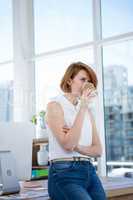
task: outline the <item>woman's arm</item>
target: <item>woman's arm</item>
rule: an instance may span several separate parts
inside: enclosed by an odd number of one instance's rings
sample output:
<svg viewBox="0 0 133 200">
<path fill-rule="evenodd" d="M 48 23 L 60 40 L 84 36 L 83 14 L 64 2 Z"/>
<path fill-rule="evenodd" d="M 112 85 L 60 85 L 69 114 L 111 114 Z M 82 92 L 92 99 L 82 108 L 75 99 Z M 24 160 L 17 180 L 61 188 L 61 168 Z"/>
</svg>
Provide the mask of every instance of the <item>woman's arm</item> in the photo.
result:
<svg viewBox="0 0 133 200">
<path fill-rule="evenodd" d="M 57 139 L 64 149 L 69 151 L 73 151 L 73 150 L 77 144 L 78 144 L 81 133 L 81 130 L 85 114 L 86 111 L 87 113 L 87 107 L 86 103 L 83 103 L 80 108 L 72 127 L 67 131 L 65 133 L 63 130 L 64 124 L 65 126 L 64 114 L 62 109 L 59 103 L 55 102 L 52 102 L 48 104 L 46 114 L 46 120 L 49 127 L 52 131 Z"/>
<path fill-rule="evenodd" d="M 86 146 L 81 145 L 77 145 L 74 150 L 84 155 L 95 157 L 100 157 L 102 153 L 102 147 L 99 136 L 98 137 L 98 132 L 97 130 L 95 121 L 93 116 L 90 110 L 88 110 L 91 120 L 92 126 L 92 145 Z"/>
</svg>

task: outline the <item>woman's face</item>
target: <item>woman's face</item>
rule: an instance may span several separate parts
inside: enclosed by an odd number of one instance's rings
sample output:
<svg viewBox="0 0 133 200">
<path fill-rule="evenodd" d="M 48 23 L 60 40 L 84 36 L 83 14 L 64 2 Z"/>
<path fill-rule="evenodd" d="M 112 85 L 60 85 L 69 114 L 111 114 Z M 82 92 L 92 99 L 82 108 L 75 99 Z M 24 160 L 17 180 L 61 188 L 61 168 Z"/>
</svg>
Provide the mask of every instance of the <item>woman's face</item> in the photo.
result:
<svg viewBox="0 0 133 200">
<path fill-rule="evenodd" d="M 84 70 L 80 70 L 76 76 L 72 79 L 70 84 L 71 86 L 71 92 L 76 95 L 81 95 L 82 88 L 83 88 L 86 82 L 90 82 L 91 80 L 86 71 Z"/>
</svg>

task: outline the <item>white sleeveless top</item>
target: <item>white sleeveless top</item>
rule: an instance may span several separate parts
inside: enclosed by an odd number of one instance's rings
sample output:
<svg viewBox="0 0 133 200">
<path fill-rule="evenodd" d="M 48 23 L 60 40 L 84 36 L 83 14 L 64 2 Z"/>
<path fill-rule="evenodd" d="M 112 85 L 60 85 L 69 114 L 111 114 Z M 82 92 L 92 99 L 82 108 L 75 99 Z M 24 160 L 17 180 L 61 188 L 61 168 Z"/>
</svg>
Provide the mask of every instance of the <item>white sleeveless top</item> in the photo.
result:
<svg viewBox="0 0 133 200">
<path fill-rule="evenodd" d="M 69 152 L 64 149 L 63 148 L 59 143 L 51 129 L 49 128 L 47 124 L 46 125 L 49 137 L 49 160 L 61 158 L 70 158 L 74 156 L 81 156 L 88 157 L 86 156 L 74 151 L 73 152 Z M 61 106 L 63 110 L 64 114 L 65 126 L 66 124 L 69 128 L 70 127 L 72 126 L 74 122 L 80 106 L 80 101 L 77 106 L 75 106 L 62 94 L 63 95 L 59 95 L 54 98 L 52 98 L 50 102 L 58 102 Z M 85 145 L 85 146 L 93 144 L 92 143 L 92 127 L 89 114 L 86 110 L 86 112 L 81 131 L 81 136 L 79 142 L 80 145 Z"/>
</svg>

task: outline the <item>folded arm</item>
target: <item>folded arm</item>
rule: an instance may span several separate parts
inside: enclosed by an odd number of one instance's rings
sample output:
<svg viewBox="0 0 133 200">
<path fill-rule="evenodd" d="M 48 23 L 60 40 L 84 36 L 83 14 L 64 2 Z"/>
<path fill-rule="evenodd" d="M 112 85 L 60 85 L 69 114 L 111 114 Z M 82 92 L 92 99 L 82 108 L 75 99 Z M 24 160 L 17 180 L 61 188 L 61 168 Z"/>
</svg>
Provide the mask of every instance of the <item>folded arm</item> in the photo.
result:
<svg viewBox="0 0 133 200">
<path fill-rule="evenodd" d="M 102 154 L 102 147 L 98 133 L 96 126 L 96 124 L 93 116 L 90 110 L 88 110 L 90 117 L 92 125 L 92 144 L 87 146 L 79 145 L 76 146 L 74 150 L 84 155 L 95 157 L 100 157 Z"/>
<path fill-rule="evenodd" d="M 68 127 L 70 128 L 68 130 L 64 132 L 63 127 L 65 126 L 64 113 L 60 104 L 56 102 L 52 102 L 47 105 L 46 119 L 47 123 L 49 127 L 50 128 L 57 139 L 58 141 L 64 149 L 69 151 L 73 151 L 73 150 L 77 145 L 78 144 L 81 133 L 81 130 L 85 114 L 86 111 L 87 113 L 87 109 L 86 104 L 84 104 L 80 107 L 79 112 L 78 112 L 72 127 Z"/>
</svg>

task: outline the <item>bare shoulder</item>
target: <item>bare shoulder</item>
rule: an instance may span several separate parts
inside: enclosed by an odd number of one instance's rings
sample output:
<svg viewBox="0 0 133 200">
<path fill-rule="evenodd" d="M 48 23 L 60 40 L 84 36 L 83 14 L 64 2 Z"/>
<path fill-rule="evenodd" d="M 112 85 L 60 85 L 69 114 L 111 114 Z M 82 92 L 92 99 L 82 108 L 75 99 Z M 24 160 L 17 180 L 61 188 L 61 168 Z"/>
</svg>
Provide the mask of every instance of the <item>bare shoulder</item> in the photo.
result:
<svg viewBox="0 0 133 200">
<path fill-rule="evenodd" d="M 64 115 L 61 105 L 57 102 L 55 101 L 51 101 L 53 102 L 49 102 L 47 105 L 46 112 L 46 116 L 47 120 L 50 116 L 50 119 L 52 117 L 56 117 L 54 116 L 58 117 Z"/>
<path fill-rule="evenodd" d="M 55 102 L 52 102 L 48 103 L 46 111 L 46 121 L 48 126 L 52 131 L 52 132 L 61 144 L 62 144 L 63 137 L 62 139 L 63 136 L 64 138 L 64 133 L 62 131 L 62 127 L 64 126 L 65 122 L 64 117 L 64 113 L 62 108 L 60 104 L 60 103 L 53 101 Z"/>
<path fill-rule="evenodd" d="M 49 102 L 47 105 L 47 111 L 52 113 L 56 111 L 61 111 L 59 112 L 63 111 L 61 105 L 57 102 L 55 101 L 51 101 L 53 102 Z"/>
</svg>

